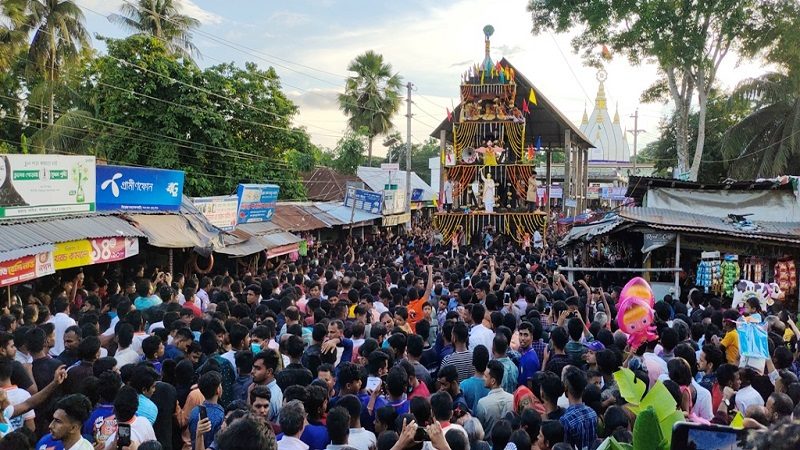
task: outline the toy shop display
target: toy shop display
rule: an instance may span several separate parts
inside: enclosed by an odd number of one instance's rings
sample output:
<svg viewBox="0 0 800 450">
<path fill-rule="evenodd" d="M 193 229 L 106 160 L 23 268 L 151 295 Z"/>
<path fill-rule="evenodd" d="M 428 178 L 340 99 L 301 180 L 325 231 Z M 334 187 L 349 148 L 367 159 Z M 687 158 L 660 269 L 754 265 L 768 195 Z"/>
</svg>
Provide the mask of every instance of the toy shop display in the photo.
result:
<svg viewBox="0 0 800 450">
<path fill-rule="evenodd" d="M 722 277 L 722 283 L 723 295 L 730 298 L 733 294 L 734 286 L 741 278 L 741 273 L 738 261 L 738 255 L 727 254 L 720 266 Z"/>
<path fill-rule="evenodd" d="M 720 252 L 703 252 L 701 256 L 701 261 L 698 266 L 697 273 L 696 285 L 703 288 L 705 293 L 708 294 L 713 292 L 718 294 L 722 292 L 722 278 L 720 256 Z"/>
<path fill-rule="evenodd" d="M 775 280 L 781 290 L 791 295 L 797 293 L 797 279 L 795 262 L 789 258 L 780 259 L 774 266 Z"/>
</svg>

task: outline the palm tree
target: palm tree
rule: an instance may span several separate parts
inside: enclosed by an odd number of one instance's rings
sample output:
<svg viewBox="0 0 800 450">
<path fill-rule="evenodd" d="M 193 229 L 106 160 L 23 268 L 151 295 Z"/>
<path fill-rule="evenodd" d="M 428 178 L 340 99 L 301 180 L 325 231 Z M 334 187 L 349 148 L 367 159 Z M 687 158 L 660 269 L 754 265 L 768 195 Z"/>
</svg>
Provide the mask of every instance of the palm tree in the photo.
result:
<svg viewBox="0 0 800 450">
<path fill-rule="evenodd" d="M 4 18 L 3 23 L 0 23 L 0 69 L 7 70 L 14 64 L 14 60 L 19 56 L 27 40 L 27 36 L 24 31 L 25 19 L 26 0 L 4 0 L 0 6 L 0 17 Z"/>
<path fill-rule="evenodd" d="M 365 128 L 368 141 L 368 163 L 371 167 L 374 137 L 388 133 L 392 128 L 391 118 L 398 110 L 400 106 L 400 91 L 402 87 L 400 75 L 392 73 L 392 68 L 390 64 L 384 62 L 383 56 L 370 50 L 354 58 L 347 70 L 356 74 L 347 78 L 344 93 L 338 96 L 339 107 L 348 117 L 348 125 L 351 130 L 356 131 Z"/>
<path fill-rule="evenodd" d="M 200 26 L 200 21 L 194 18 L 180 13 L 173 0 L 138 0 L 138 4 L 124 2 L 120 9 L 122 14 L 110 14 L 109 20 L 135 32 L 149 34 L 163 41 L 169 50 L 174 54 L 192 62 L 192 56 L 200 56 L 197 48 L 192 42 L 191 30 Z"/>
<path fill-rule="evenodd" d="M 82 10 L 71 0 L 29 0 L 27 6 L 26 31 L 33 31 L 33 36 L 28 53 L 28 70 L 35 74 L 42 73 L 49 86 L 50 91 L 49 114 L 49 124 L 54 125 L 54 85 L 62 69 L 77 58 L 81 49 L 90 46 L 88 33 L 84 26 L 84 16 Z"/>
</svg>

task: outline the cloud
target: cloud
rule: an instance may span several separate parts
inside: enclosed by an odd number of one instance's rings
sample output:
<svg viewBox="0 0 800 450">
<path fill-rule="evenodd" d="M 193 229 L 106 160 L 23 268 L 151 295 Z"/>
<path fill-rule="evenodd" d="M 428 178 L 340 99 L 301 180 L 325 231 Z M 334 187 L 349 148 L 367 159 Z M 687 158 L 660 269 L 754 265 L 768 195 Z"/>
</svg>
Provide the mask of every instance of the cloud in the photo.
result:
<svg viewBox="0 0 800 450">
<path fill-rule="evenodd" d="M 268 20 L 273 25 L 277 24 L 286 27 L 293 27 L 305 24 L 311 20 L 308 15 L 286 11 L 278 11 L 271 15 Z"/>
<path fill-rule="evenodd" d="M 334 110 L 338 111 L 339 107 L 338 102 L 338 97 L 339 91 L 332 89 L 326 89 L 314 88 L 303 91 L 297 90 L 286 92 L 290 99 L 300 107 L 301 111 L 305 108 L 310 108 L 324 110 Z"/>
<path fill-rule="evenodd" d="M 503 44 L 505 45 L 495 46 L 493 48 L 498 51 L 504 56 L 509 56 L 521 53 L 525 51 L 525 49 L 518 45 L 511 46 Z"/>
<path fill-rule="evenodd" d="M 223 22 L 224 18 L 217 14 L 204 9 L 199 6 L 192 0 L 176 0 L 176 2 L 179 6 L 183 14 L 188 15 L 198 20 L 204 25 L 215 24 L 219 24 Z"/>
</svg>

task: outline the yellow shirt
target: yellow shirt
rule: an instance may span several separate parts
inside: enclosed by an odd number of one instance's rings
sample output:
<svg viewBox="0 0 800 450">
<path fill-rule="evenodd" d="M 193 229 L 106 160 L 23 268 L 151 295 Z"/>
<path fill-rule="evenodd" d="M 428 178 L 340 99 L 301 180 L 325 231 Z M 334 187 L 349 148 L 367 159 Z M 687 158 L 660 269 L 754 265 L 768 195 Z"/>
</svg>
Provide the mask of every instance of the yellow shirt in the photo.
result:
<svg viewBox="0 0 800 450">
<path fill-rule="evenodd" d="M 726 351 L 726 358 L 728 363 L 731 364 L 738 365 L 740 353 L 739 348 L 739 343 L 738 334 L 736 330 L 732 330 L 727 332 L 720 344 L 725 347 Z"/>
</svg>

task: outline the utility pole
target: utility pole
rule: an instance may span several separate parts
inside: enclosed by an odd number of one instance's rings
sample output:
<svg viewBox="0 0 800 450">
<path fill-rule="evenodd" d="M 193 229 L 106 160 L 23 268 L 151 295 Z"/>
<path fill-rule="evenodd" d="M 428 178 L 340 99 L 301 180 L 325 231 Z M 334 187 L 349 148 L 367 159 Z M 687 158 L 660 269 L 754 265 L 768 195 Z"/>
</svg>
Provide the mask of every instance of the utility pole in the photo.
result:
<svg viewBox="0 0 800 450">
<path fill-rule="evenodd" d="M 409 220 L 406 225 L 406 229 L 410 231 L 411 229 L 411 221 L 410 217 L 411 209 L 411 198 L 412 194 L 411 183 L 411 165 L 412 157 L 411 153 L 412 149 L 411 134 L 411 121 L 412 117 L 411 108 L 412 103 L 411 100 L 411 95 L 413 84 L 409 81 L 407 84 L 407 112 L 406 116 L 407 120 L 407 141 L 406 164 L 406 212 L 409 216 Z"/>
<path fill-rule="evenodd" d="M 636 176 L 637 174 L 637 150 L 638 134 L 644 132 L 645 130 L 638 129 L 638 108 L 637 108 L 634 115 L 628 116 L 634 119 L 634 129 L 626 131 L 633 134 L 633 175 Z"/>
</svg>

